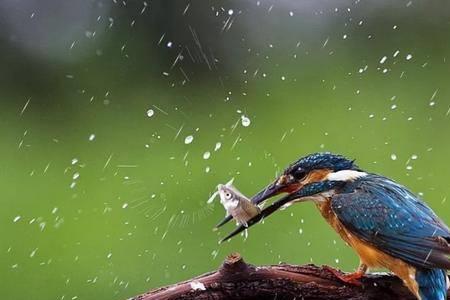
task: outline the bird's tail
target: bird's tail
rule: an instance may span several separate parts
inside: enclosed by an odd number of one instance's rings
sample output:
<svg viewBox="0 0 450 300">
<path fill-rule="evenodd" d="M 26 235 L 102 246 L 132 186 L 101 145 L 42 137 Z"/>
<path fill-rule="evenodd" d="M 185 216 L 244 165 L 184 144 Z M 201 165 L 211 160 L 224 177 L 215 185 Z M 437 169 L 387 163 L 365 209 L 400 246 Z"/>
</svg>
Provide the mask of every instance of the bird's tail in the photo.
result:
<svg viewBox="0 0 450 300">
<path fill-rule="evenodd" d="M 445 270 L 439 269 L 418 269 L 416 272 L 416 280 L 418 285 L 419 293 L 421 300 L 447 300 L 448 278 Z"/>
</svg>

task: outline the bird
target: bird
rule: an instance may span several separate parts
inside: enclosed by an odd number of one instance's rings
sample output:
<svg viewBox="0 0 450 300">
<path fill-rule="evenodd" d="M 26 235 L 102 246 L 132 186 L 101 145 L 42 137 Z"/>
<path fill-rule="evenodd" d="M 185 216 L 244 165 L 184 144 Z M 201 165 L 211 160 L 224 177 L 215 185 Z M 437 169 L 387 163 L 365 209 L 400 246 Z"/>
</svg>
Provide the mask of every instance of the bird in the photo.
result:
<svg viewBox="0 0 450 300">
<path fill-rule="evenodd" d="M 372 268 L 386 268 L 399 277 L 415 297 L 420 300 L 446 300 L 449 286 L 447 271 L 450 267 L 450 231 L 448 227 L 423 200 L 402 185 L 384 176 L 364 171 L 357 166 L 355 162 L 341 155 L 328 152 L 320 152 L 304 156 L 288 166 L 283 173 L 254 196 L 251 201 L 256 205 L 279 194 L 287 194 L 261 210 L 259 214 L 247 221 L 247 226 L 240 226 L 220 241 L 226 241 L 287 205 L 308 201 L 314 202 L 323 218 L 359 256 L 360 264 L 354 273 L 342 273 L 330 267 L 329 270 L 342 281 L 346 283 L 360 285 L 362 276 Z M 233 217 L 228 216 L 217 225 L 218 228 L 226 223 Z"/>
</svg>

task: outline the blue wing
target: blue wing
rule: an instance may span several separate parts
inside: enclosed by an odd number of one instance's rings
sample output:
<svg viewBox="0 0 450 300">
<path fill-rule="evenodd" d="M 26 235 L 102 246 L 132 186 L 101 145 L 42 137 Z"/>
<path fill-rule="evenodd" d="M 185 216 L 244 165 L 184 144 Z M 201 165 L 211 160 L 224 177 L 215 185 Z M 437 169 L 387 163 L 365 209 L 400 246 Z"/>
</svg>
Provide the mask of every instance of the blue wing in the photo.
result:
<svg viewBox="0 0 450 300">
<path fill-rule="evenodd" d="M 346 185 L 340 193 L 333 196 L 331 206 L 341 223 L 353 234 L 381 251 L 417 267 L 430 268 L 441 268 L 450 269 L 450 232 L 448 228 L 435 214 L 428 206 L 405 188 L 386 178 L 376 175 L 370 174 Z"/>
</svg>

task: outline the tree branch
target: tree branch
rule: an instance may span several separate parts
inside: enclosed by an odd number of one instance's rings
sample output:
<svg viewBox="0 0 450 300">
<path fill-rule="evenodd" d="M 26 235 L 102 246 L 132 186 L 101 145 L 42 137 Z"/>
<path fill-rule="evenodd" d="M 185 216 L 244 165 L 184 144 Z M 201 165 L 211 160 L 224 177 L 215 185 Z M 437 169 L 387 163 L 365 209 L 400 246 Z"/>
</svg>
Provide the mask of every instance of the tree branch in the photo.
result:
<svg viewBox="0 0 450 300">
<path fill-rule="evenodd" d="M 335 300 L 340 299 L 363 300 L 373 299 L 394 300 L 402 299 L 409 300 L 416 300 L 413 296 L 397 277 L 390 275 L 369 275 L 362 277 L 362 287 L 344 284 L 325 268 L 318 267 L 314 265 L 295 266 L 286 264 L 258 267 L 245 263 L 238 253 L 228 256 L 223 264 L 217 271 L 204 274 L 189 280 L 153 290 L 141 295 L 131 298 L 131 300 L 171 300 L 180 299 L 189 300 L 194 299 L 201 300 L 212 299 L 216 300 L 229 299 L 268 299 L 285 300 L 302 299 L 306 300 L 319 299 Z"/>
</svg>

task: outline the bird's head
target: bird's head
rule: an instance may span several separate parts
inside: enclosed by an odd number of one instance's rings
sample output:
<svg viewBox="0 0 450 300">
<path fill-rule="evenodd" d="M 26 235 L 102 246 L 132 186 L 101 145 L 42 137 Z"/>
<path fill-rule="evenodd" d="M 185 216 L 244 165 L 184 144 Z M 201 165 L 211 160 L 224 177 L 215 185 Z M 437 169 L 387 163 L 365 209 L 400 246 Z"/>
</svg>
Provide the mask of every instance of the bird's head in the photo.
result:
<svg viewBox="0 0 450 300">
<path fill-rule="evenodd" d="M 256 203 L 260 203 L 272 197 L 281 193 L 285 193 L 292 194 L 299 191 L 310 184 L 325 181 L 334 180 L 339 178 L 344 179 L 352 174 L 359 171 L 353 160 L 350 160 L 341 155 L 326 152 L 322 153 L 315 153 L 301 158 L 287 167 L 281 175 L 252 198 L 252 202 Z"/>
<path fill-rule="evenodd" d="M 283 197 L 269 206 L 262 210 L 260 214 L 251 219 L 248 223 L 249 227 L 276 211 L 281 207 L 295 200 L 300 201 L 313 198 L 318 195 L 335 189 L 348 181 L 352 181 L 366 174 L 359 169 L 352 159 L 350 160 L 341 155 L 325 152 L 323 153 L 315 153 L 301 158 L 286 168 L 282 174 L 258 193 L 251 199 L 254 204 L 258 204 L 279 194 L 288 194 Z M 238 227 L 221 241 L 227 240 L 246 228 Z M 219 227 L 224 224 L 226 220 L 219 223 Z"/>
</svg>

